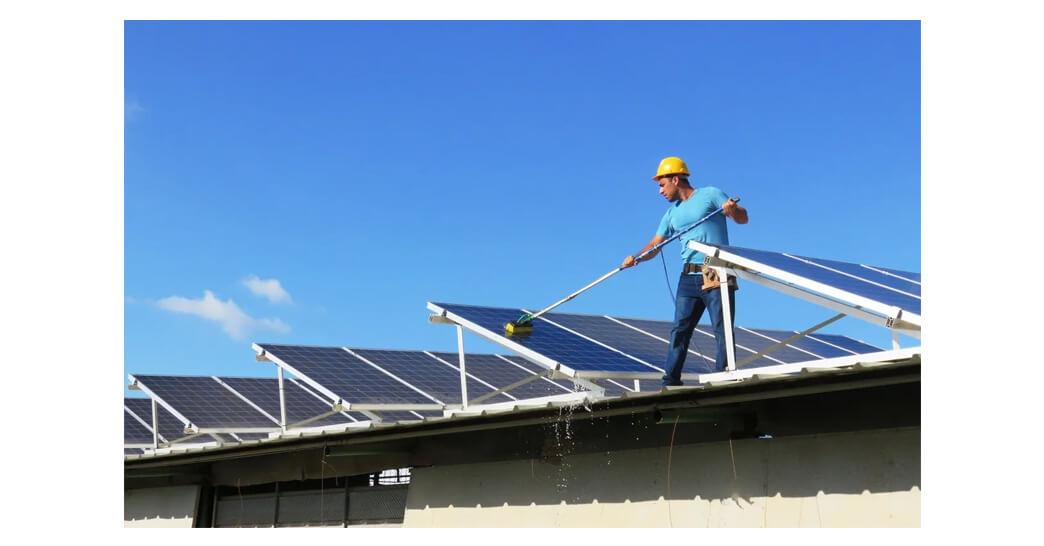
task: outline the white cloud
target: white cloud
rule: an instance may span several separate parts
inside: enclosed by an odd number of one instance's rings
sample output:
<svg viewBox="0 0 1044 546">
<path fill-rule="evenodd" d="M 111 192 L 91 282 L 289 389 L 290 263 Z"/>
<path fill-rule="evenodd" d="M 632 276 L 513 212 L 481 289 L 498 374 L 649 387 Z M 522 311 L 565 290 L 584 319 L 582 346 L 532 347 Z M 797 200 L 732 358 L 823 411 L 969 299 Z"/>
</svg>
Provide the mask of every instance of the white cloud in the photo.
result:
<svg viewBox="0 0 1044 546">
<path fill-rule="evenodd" d="M 265 280 L 261 279 L 254 274 L 241 282 L 253 293 L 266 298 L 273 303 L 292 303 L 291 296 L 282 287 L 280 283 L 277 279 L 269 279 Z"/>
<path fill-rule="evenodd" d="M 209 290 L 205 290 L 203 299 L 191 299 L 178 296 L 173 296 L 161 299 L 156 303 L 160 308 L 168 311 L 193 315 L 220 323 L 224 331 L 236 340 L 244 339 L 248 332 L 255 330 L 270 330 L 278 332 L 288 332 L 291 328 L 279 319 L 255 319 L 246 314 L 230 299 L 224 302 L 216 298 Z"/>
<path fill-rule="evenodd" d="M 136 119 L 144 112 L 144 108 L 135 100 L 131 100 L 129 101 L 125 101 L 125 121 L 131 121 Z"/>
</svg>

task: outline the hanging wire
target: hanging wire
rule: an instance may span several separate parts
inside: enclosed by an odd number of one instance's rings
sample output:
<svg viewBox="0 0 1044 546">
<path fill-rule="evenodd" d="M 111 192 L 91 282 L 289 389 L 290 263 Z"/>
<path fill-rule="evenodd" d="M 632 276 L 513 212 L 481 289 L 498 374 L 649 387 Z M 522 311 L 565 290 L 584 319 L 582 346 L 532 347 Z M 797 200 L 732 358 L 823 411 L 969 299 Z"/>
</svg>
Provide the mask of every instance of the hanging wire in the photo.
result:
<svg viewBox="0 0 1044 546">
<path fill-rule="evenodd" d="M 665 276 L 665 281 L 670 295 L 672 306 L 676 304 L 676 298 L 670 285 L 670 280 L 663 252 L 660 252 L 661 259 Z"/>
</svg>

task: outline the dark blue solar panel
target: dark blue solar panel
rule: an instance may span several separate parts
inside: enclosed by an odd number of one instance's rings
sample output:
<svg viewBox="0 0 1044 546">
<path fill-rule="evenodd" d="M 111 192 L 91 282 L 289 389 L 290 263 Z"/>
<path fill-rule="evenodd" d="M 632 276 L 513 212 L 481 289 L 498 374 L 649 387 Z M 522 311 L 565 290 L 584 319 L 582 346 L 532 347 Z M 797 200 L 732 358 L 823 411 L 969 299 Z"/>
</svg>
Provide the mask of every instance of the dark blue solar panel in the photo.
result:
<svg viewBox="0 0 1044 546">
<path fill-rule="evenodd" d="M 577 371 L 601 371 L 630 373 L 639 372 L 655 374 L 656 370 L 538 319 L 532 332 L 526 335 L 506 337 L 504 329 L 507 323 L 518 319 L 523 314 L 523 310 L 515 309 L 436 303 L 439 306 L 496 334 L 525 347 Z"/>
<path fill-rule="evenodd" d="M 814 332 L 806 336 L 818 343 L 834 345 L 851 352 L 848 354 L 861 354 L 882 351 L 883 349 L 858 340 L 839 335 L 825 334 L 818 332 Z"/>
<path fill-rule="evenodd" d="M 146 444 L 151 445 L 153 441 L 153 433 L 125 410 L 124 415 L 124 444 Z"/>
<path fill-rule="evenodd" d="M 235 378 L 221 377 L 220 379 L 276 419 L 280 419 L 280 408 L 278 379 L 264 378 Z M 333 403 L 325 403 L 292 382 L 284 379 L 284 393 L 286 404 L 286 418 L 289 425 L 329 412 Z M 343 415 L 336 414 L 307 423 L 307 427 L 345 424 L 353 421 Z"/>
<path fill-rule="evenodd" d="M 124 454 L 127 455 L 141 455 L 145 452 L 144 451 L 143 449 L 135 448 L 124 448 Z"/>
<path fill-rule="evenodd" d="M 590 338 L 643 361 L 649 365 L 645 371 L 650 371 L 663 373 L 663 366 L 667 351 L 667 344 L 650 336 L 601 316 L 558 313 L 549 313 L 543 316 L 550 321 Z"/>
<path fill-rule="evenodd" d="M 361 357 L 394 374 L 446 404 L 461 404 L 460 377 L 459 371 L 451 368 L 420 351 L 360 349 L 351 350 Z M 468 398 L 474 398 L 494 391 L 474 379 L 467 378 Z M 489 403 L 507 402 L 511 400 L 500 394 L 485 401 Z"/>
<path fill-rule="evenodd" d="M 499 389 L 528 378 L 533 377 L 534 374 L 518 367 L 494 355 L 484 354 L 466 354 L 465 367 L 468 374 L 477 377 Z M 519 400 L 565 394 L 563 389 L 539 378 L 530 382 L 507 391 L 508 394 Z M 433 354 L 451 364 L 457 365 L 458 360 L 458 353 L 451 353 L 433 352 Z M 486 389 L 481 393 L 472 393 L 469 381 L 469 398 L 473 399 L 490 390 Z M 492 403 L 506 400 L 500 397 L 485 399 L 482 403 Z"/>
<path fill-rule="evenodd" d="M 298 375 L 302 375 L 316 382 L 351 404 L 437 404 L 435 402 L 349 353 L 342 348 L 263 344 L 258 344 L 261 348 L 297 371 Z"/>
<path fill-rule="evenodd" d="M 919 314 L 921 303 L 919 297 L 914 297 L 825 269 L 779 253 L 738 247 L 722 246 L 721 250 L 830 286 L 874 301 L 893 306 Z M 920 296 L 919 287 L 916 295 Z"/>
<path fill-rule="evenodd" d="M 203 376 L 166 376 L 143 375 L 134 377 L 143 385 L 201 429 L 224 428 L 277 428 L 277 425 L 221 385 L 211 377 Z"/>
<path fill-rule="evenodd" d="M 185 437 L 184 430 L 185 425 L 161 405 L 157 405 L 158 415 L 158 429 L 160 437 L 160 443 L 169 442 Z M 151 399 L 145 398 L 124 398 L 124 406 L 139 417 L 146 423 L 152 426 L 152 421 Z M 209 438 L 196 436 L 178 443 L 192 444 L 210 442 Z"/>
</svg>

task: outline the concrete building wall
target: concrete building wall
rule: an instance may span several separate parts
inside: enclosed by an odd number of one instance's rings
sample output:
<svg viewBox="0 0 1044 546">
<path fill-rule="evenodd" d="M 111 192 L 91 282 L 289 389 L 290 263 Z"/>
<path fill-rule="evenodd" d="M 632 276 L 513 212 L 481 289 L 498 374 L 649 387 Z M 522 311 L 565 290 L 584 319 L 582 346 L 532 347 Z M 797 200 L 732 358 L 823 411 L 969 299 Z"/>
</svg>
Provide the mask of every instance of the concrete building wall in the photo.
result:
<svg viewBox="0 0 1044 546">
<path fill-rule="evenodd" d="M 413 468 L 403 527 L 920 527 L 920 427 L 907 428 L 765 439 L 750 439 L 659 448 L 564 456 L 545 460 L 526 460 Z"/>
<path fill-rule="evenodd" d="M 200 486 L 173 486 L 156 488 L 125 490 L 124 509 L 124 527 L 192 527 L 194 523 L 201 490 Z"/>
</svg>

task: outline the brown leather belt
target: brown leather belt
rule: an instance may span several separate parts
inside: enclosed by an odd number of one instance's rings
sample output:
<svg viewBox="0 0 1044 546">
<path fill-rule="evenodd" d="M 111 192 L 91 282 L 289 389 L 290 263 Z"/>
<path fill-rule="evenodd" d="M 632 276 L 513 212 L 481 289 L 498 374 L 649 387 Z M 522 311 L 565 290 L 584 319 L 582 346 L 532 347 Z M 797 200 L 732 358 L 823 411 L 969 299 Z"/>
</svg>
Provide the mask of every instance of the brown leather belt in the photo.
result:
<svg viewBox="0 0 1044 546">
<path fill-rule="evenodd" d="M 697 274 L 701 274 L 702 264 L 685 263 L 683 266 L 683 274 L 687 274 L 686 275 L 695 273 Z"/>
</svg>

